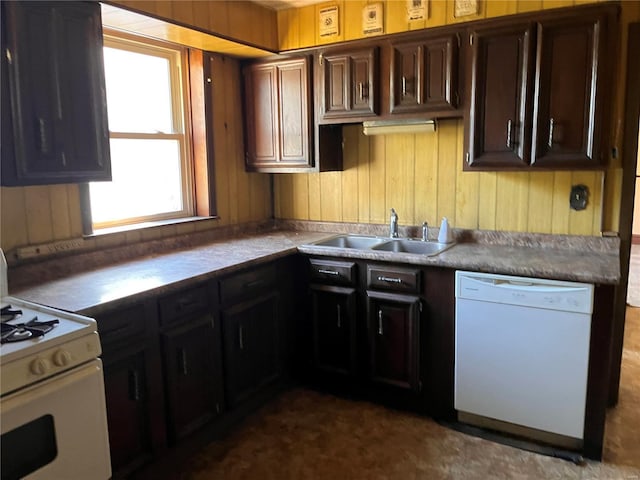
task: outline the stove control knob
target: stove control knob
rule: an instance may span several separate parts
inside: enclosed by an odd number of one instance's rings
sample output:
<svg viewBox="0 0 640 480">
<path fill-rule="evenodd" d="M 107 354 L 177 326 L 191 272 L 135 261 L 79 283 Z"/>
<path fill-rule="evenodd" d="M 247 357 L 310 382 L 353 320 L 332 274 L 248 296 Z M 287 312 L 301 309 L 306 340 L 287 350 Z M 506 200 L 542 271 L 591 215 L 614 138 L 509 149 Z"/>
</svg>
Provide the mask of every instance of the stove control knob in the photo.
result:
<svg viewBox="0 0 640 480">
<path fill-rule="evenodd" d="M 60 349 L 55 352 L 52 357 L 54 365 L 60 367 L 64 367 L 69 365 L 71 361 L 71 355 L 68 351 Z"/>
<path fill-rule="evenodd" d="M 35 375 L 43 375 L 47 373 L 51 368 L 50 362 L 46 359 L 39 357 L 31 362 L 30 367 L 30 371 Z"/>
</svg>

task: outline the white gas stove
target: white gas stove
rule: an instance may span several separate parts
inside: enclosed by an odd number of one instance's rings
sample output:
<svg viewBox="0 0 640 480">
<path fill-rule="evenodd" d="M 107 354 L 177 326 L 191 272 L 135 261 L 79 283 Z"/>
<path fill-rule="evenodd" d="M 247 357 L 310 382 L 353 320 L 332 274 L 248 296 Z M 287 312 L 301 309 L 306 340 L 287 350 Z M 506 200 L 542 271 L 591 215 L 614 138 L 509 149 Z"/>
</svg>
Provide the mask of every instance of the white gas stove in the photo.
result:
<svg viewBox="0 0 640 480">
<path fill-rule="evenodd" d="M 0 306 L 1 312 L 0 353 L 0 467 L 2 478 L 49 479 L 109 479 L 111 473 L 103 373 L 100 358 L 101 349 L 95 319 L 40 305 L 6 294 L 7 279 L 5 263 L 0 276 Z M 5 260 L 0 249 L 0 261 Z"/>
</svg>

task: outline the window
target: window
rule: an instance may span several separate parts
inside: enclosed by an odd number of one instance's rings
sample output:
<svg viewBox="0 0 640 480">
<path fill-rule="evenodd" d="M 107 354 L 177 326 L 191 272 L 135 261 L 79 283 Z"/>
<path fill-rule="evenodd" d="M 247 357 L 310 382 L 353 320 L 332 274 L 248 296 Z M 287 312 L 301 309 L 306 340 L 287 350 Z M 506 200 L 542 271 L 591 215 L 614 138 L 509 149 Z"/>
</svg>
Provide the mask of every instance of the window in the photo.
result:
<svg viewBox="0 0 640 480">
<path fill-rule="evenodd" d="M 105 35 L 104 46 L 104 59 L 113 182 L 93 182 L 89 184 L 90 209 L 92 229 L 193 216 L 194 211 L 193 188 L 193 172 L 187 124 L 188 114 L 185 76 L 186 54 L 178 47 L 158 43 Z"/>
</svg>

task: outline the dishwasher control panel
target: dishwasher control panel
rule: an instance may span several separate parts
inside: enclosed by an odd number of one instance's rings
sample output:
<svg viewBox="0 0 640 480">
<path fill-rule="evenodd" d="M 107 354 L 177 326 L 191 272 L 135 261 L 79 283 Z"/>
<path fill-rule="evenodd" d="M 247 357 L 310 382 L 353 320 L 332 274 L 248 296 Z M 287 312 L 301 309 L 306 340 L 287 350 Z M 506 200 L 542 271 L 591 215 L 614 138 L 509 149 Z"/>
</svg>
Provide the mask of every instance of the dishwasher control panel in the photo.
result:
<svg viewBox="0 0 640 480">
<path fill-rule="evenodd" d="M 533 278 L 460 271 L 456 271 L 456 297 L 495 303 L 516 305 L 547 309 L 592 314 L 594 286 L 590 284 Z"/>
</svg>

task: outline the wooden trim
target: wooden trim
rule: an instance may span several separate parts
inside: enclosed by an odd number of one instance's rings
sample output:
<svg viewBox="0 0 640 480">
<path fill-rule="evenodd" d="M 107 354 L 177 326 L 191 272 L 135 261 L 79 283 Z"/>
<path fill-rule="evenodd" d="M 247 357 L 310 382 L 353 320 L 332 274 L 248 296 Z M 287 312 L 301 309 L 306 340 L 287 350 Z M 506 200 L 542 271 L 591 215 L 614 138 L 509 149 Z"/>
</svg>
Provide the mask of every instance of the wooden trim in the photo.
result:
<svg viewBox="0 0 640 480">
<path fill-rule="evenodd" d="M 609 390 L 609 405 L 613 407 L 617 402 L 618 398 L 626 309 L 627 288 L 629 269 L 633 216 L 638 148 L 638 138 L 640 111 L 640 58 L 637 54 L 637 46 L 640 42 L 640 21 L 629 24 L 629 33 L 627 43 L 627 71 L 625 95 L 624 129 L 622 140 L 622 163 L 623 171 L 622 178 L 621 207 L 619 221 L 621 280 L 616 292 L 611 349 L 611 364 Z"/>
<path fill-rule="evenodd" d="M 640 235 L 632 235 L 631 243 L 634 244 L 640 244 Z"/>
</svg>

